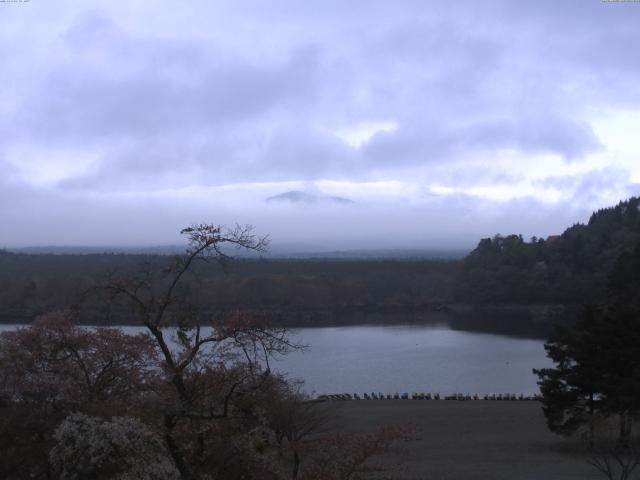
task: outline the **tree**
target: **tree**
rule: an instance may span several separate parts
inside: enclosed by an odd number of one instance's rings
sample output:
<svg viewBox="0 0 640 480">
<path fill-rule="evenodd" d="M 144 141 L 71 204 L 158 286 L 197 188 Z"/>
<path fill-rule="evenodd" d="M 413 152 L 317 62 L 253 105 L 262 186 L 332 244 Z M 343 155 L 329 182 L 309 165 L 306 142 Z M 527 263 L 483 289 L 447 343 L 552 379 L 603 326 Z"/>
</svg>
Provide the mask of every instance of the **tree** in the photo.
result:
<svg viewBox="0 0 640 480">
<path fill-rule="evenodd" d="M 640 240 L 632 250 L 622 253 L 615 263 L 608 280 L 609 292 L 609 302 L 615 305 L 619 309 L 640 312 Z"/>
<path fill-rule="evenodd" d="M 0 478 L 38 478 L 45 475 L 48 469 L 47 453 L 52 444 L 52 434 L 58 423 L 73 412 L 124 414 L 138 409 L 141 404 L 149 402 L 154 393 L 152 387 L 156 382 L 156 355 L 154 345 L 148 335 L 125 335 L 121 330 L 105 328 L 90 330 L 76 326 L 68 314 L 58 313 L 40 317 L 30 326 L 0 333 L 0 430 L 4 433 L 0 438 Z"/>
<path fill-rule="evenodd" d="M 582 425 L 590 425 L 590 442 L 594 441 L 593 422 L 596 416 L 618 416 L 620 421 L 619 440 L 621 444 L 629 443 L 632 417 L 640 410 L 640 322 L 637 315 L 631 312 L 610 307 L 606 308 L 586 308 L 581 320 L 571 329 L 559 328 L 545 345 L 548 356 L 556 363 L 556 367 L 536 370 L 542 395 L 543 409 L 550 430 L 565 435 L 573 433 Z"/>
<path fill-rule="evenodd" d="M 290 382 L 270 369 L 270 358 L 300 347 L 289 340 L 285 329 L 272 326 L 264 316 L 239 311 L 223 316 L 199 310 L 193 296 L 200 269 L 212 261 L 224 263 L 230 260 L 228 246 L 261 251 L 267 239 L 254 237 L 250 228 L 228 230 L 212 225 L 196 225 L 181 232 L 188 237 L 189 248 L 163 269 L 159 261 L 145 265 L 137 274 L 108 278 L 103 287 L 114 303 L 121 301 L 148 332 L 133 337 L 117 329 L 78 327 L 68 315 L 51 315 L 17 331 L 0 333 L 0 426 L 5 435 L 0 436 L 0 477 L 13 479 L 130 478 L 157 478 L 193 480 L 260 478 L 278 480 L 289 478 L 353 478 L 359 466 L 384 446 L 400 437 L 390 428 L 377 435 L 317 435 L 326 419 L 325 409 L 300 393 Z M 186 288 L 185 278 L 194 277 Z"/>
<path fill-rule="evenodd" d="M 580 426 L 587 424 L 591 425 L 595 414 L 599 412 L 601 401 L 599 387 L 603 373 L 596 353 L 598 349 L 598 339 L 595 334 L 594 324 L 597 320 L 597 314 L 594 309 L 585 309 L 582 321 L 572 329 L 558 326 L 544 346 L 548 356 L 556 364 L 556 368 L 534 369 L 534 374 L 538 375 L 544 414 L 550 431 L 565 435 L 573 434 Z M 593 431 L 590 427 L 590 442 L 593 437 Z"/>
<path fill-rule="evenodd" d="M 625 445 L 621 445 L 619 441 L 611 436 L 606 431 L 600 433 L 600 437 L 589 445 L 587 451 L 587 462 L 603 475 L 609 480 L 631 480 L 634 472 L 640 464 L 640 445 L 635 439 Z"/>
<path fill-rule="evenodd" d="M 155 347 L 148 335 L 128 335 L 115 328 L 103 328 L 92 330 L 76 326 L 68 313 L 54 313 L 39 317 L 30 327 L 5 332 L 0 338 L 0 362 L 2 374 L 2 390 L 12 398 L 28 403 L 32 402 L 56 411 L 69 412 L 81 407 L 99 409 L 101 404 L 109 402 L 111 408 L 117 403 L 126 407 L 134 398 L 140 398 L 154 376 Z"/>
<path fill-rule="evenodd" d="M 251 463 L 241 450 L 246 448 L 246 440 L 261 423 L 264 398 L 277 393 L 275 386 L 283 382 L 269 370 L 269 357 L 297 347 L 288 340 L 286 330 L 268 325 L 267 319 L 238 312 L 220 319 L 204 318 L 197 309 L 182 284 L 186 276 L 196 272 L 197 264 L 213 261 L 224 263 L 229 260 L 227 246 L 261 251 L 267 243 L 266 238 L 256 238 L 248 226 L 227 230 L 221 227 L 203 224 L 190 227 L 181 232 L 188 237 L 188 249 L 184 255 L 175 257 L 169 267 L 159 270 L 147 265 L 139 274 L 111 280 L 104 287 L 113 297 L 124 300 L 148 331 L 148 335 L 130 336 L 117 329 L 89 329 L 77 327 L 68 317 L 53 315 L 28 327 L 0 335 L 0 396 L 10 415 L 3 415 L 3 420 L 14 418 L 7 431 L 31 435 L 35 432 L 20 432 L 21 412 L 42 414 L 35 429 L 43 434 L 43 451 L 50 447 L 55 426 L 67 416 L 79 412 L 102 415 L 130 414 L 145 420 L 162 438 L 169 458 L 183 479 L 201 478 L 207 472 L 223 473 L 244 468 Z M 39 476 L 23 462 L 15 468 L 25 467 L 26 476 Z M 169 325 L 179 325 L 175 338 L 166 330 Z M 40 472 L 48 468 L 42 455 Z"/>
<path fill-rule="evenodd" d="M 209 475 L 215 478 L 287 478 L 286 470 L 295 478 L 299 475 L 301 450 L 313 452 L 302 478 L 317 478 L 318 469 L 334 469 L 332 479 L 352 478 L 357 466 L 405 433 L 401 428 L 389 427 L 377 434 L 318 437 L 303 445 L 305 438 L 318 433 L 327 420 L 327 410 L 320 405 L 310 401 L 282 377 L 272 374 L 269 361 L 272 356 L 303 347 L 290 341 L 284 328 L 274 327 L 265 317 L 239 312 L 218 318 L 197 310 L 196 303 L 188 301 L 188 293 L 180 289 L 187 274 L 197 275 L 197 263 L 214 261 L 224 265 L 229 261 L 228 247 L 263 252 L 268 239 L 255 237 L 250 227 L 237 227 L 232 230 L 206 224 L 199 224 L 182 230 L 189 244 L 185 255 L 176 257 L 172 265 L 160 272 L 147 269 L 140 276 L 112 280 L 105 286 L 114 298 L 123 298 L 155 340 L 160 352 L 164 377 L 162 415 L 163 435 L 166 447 L 182 479 L 189 480 Z M 286 469 L 280 452 L 283 447 L 292 453 L 290 469 Z M 171 344 L 166 334 L 168 325 L 178 325 L 175 341 Z M 326 446 L 333 443 L 341 454 L 329 458 Z"/>
<path fill-rule="evenodd" d="M 180 291 L 181 284 L 187 275 L 194 272 L 197 262 L 215 261 L 222 264 L 229 260 L 228 247 L 257 251 L 263 251 L 268 242 L 267 238 L 257 238 L 250 227 L 237 227 L 231 230 L 208 224 L 198 224 L 180 231 L 189 240 L 185 255 L 175 257 L 173 264 L 160 272 L 145 271 L 138 277 L 112 280 L 104 287 L 116 298 L 123 298 L 154 339 L 161 353 L 163 372 L 166 379 L 163 412 L 164 439 L 168 450 L 182 478 L 191 480 L 219 465 L 227 465 L 235 452 L 229 450 L 227 458 L 219 458 L 220 449 L 213 448 L 221 430 L 232 422 L 221 423 L 216 421 L 240 416 L 245 421 L 256 420 L 257 397 L 273 388 L 274 382 L 269 365 L 269 358 L 298 347 L 289 341 L 285 329 L 272 327 L 264 318 L 237 313 L 217 322 L 211 318 L 205 319 L 193 303 L 187 303 Z M 173 345 L 167 337 L 165 328 L 170 325 L 178 325 L 177 337 Z M 226 445 L 234 444 L 225 438 Z"/>
<path fill-rule="evenodd" d="M 266 404 L 266 416 L 269 428 L 274 432 L 277 444 L 282 448 L 289 449 L 292 457 L 292 479 L 297 478 L 300 470 L 302 452 L 306 446 L 304 441 L 311 435 L 316 435 L 328 428 L 333 417 L 333 409 L 331 404 L 323 404 L 311 401 L 301 392 L 292 388 L 286 384 L 282 384 L 282 390 L 279 395 L 272 396 Z"/>
<path fill-rule="evenodd" d="M 302 476 L 302 480 L 360 480 L 370 477 L 362 475 L 367 463 L 375 456 L 385 452 L 397 441 L 407 441 L 413 438 L 415 433 L 413 428 L 394 425 L 386 425 L 372 433 L 358 434 L 347 432 L 339 432 L 324 435 L 317 439 L 313 446 L 313 455 L 306 470 Z"/>
<path fill-rule="evenodd" d="M 558 328 L 545 345 L 548 356 L 557 364 L 555 368 L 533 370 L 539 377 L 544 411 L 550 430 L 563 434 L 570 434 L 583 424 L 590 424 L 590 444 L 594 444 L 593 420 L 596 415 L 607 417 L 617 416 L 619 420 L 618 442 L 623 446 L 630 445 L 633 418 L 640 410 L 640 303 L 638 299 L 640 256 L 640 240 L 633 247 L 619 255 L 608 275 L 607 303 L 599 307 L 586 307 L 581 319 L 571 328 Z M 594 214 L 588 225 L 607 224 L 613 218 L 624 218 L 627 225 L 636 225 L 638 216 L 638 199 L 633 199 L 615 208 Z"/>
<path fill-rule="evenodd" d="M 54 435 L 55 444 L 49 455 L 53 474 L 61 480 L 73 480 L 87 478 L 98 479 L 137 480 L 179 480 L 179 475 L 171 461 L 166 455 L 162 441 L 158 436 L 139 420 L 131 417 L 114 417 L 108 420 L 81 414 L 74 414 L 66 418 L 56 429 Z"/>
</svg>

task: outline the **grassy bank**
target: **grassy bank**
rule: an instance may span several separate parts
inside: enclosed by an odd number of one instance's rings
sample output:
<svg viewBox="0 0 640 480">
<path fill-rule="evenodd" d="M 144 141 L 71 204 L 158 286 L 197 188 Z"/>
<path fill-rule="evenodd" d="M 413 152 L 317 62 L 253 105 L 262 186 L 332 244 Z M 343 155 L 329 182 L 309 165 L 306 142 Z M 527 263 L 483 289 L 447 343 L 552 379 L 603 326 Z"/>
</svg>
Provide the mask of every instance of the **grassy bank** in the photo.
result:
<svg viewBox="0 0 640 480">
<path fill-rule="evenodd" d="M 391 400 L 387 401 L 363 401 L 341 402 L 338 406 L 339 428 L 351 431 L 371 431 L 382 425 L 390 423 L 410 423 L 417 427 L 417 438 L 392 450 L 380 458 L 377 465 L 383 470 L 371 473 L 371 478 L 389 477 L 398 479 L 425 480 L 588 480 L 601 478 L 593 468 L 586 463 L 583 448 L 579 443 L 558 437 L 547 430 L 539 402 L 462 402 L 450 401 L 430 402 Z"/>
</svg>

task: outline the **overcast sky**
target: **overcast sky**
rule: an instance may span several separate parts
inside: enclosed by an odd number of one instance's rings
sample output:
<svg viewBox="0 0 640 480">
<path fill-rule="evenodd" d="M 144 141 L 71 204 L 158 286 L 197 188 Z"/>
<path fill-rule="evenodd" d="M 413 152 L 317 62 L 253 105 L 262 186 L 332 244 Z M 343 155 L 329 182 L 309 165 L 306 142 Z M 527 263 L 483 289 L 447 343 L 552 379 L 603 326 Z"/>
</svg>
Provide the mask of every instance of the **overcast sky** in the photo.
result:
<svg viewBox="0 0 640 480">
<path fill-rule="evenodd" d="M 471 248 L 480 237 L 501 233 L 547 236 L 588 218 L 589 212 L 640 192 L 640 3 L 592 0 L 348 1 L 102 1 L 32 0 L 0 3 L 0 246 L 51 245 L 151 245 L 177 243 L 179 228 L 197 222 L 253 224 L 277 244 L 302 244 L 316 248 Z M 297 189 L 316 202 L 265 201 L 268 197 Z M 351 199 L 354 203 L 333 201 L 331 196 Z"/>
</svg>

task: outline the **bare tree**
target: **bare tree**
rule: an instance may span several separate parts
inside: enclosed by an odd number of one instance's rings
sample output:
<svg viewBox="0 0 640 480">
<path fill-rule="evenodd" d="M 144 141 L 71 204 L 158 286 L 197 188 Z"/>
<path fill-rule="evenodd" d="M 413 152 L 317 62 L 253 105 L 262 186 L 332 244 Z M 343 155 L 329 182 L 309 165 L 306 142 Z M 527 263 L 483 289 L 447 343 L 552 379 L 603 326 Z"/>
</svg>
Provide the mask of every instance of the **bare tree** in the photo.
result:
<svg viewBox="0 0 640 480">
<path fill-rule="evenodd" d="M 237 414 L 252 415 L 245 402 L 244 411 L 236 406 L 237 400 L 271 388 L 273 382 L 268 360 L 275 355 L 300 347 L 290 342 L 285 329 L 273 327 L 264 319 L 238 312 L 218 321 L 206 320 L 195 304 L 185 301 L 186 294 L 181 288 L 186 276 L 195 272 L 197 262 L 216 262 L 224 265 L 230 259 L 229 248 L 262 252 L 268 244 L 268 238 L 255 236 L 251 226 L 229 229 L 211 224 L 197 224 L 182 230 L 188 241 L 188 247 L 184 255 L 176 257 L 171 265 L 158 273 L 151 268 L 143 270 L 138 276 L 111 280 L 106 286 L 113 298 L 123 298 L 129 305 L 132 311 L 154 338 L 161 353 L 163 368 L 170 390 L 163 412 L 164 437 L 167 448 L 182 478 L 189 480 L 197 478 L 209 463 L 206 437 L 216 430 L 211 421 L 225 419 Z M 177 324 L 176 337 L 172 343 L 165 328 Z"/>
<path fill-rule="evenodd" d="M 590 448 L 589 446 L 587 462 L 604 475 L 609 480 L 630 480 L 640 463 L 640 446 L 635 442 L 630 442 L 626 447 L 617 442 L 605 441 L 595 442 Z"/>
<path fill-rule="evenodd" d="M 273 430 L 277 444 L 281 447 L 290 451 L 292 459 L 292 478 L 297 478 L 300 470 L 302 452 L 305 448 L 304 441 L 311 436 L 315 436 L 329 429 L 335 416 L 335 405 L 328 402 L 322 402 L 311 400 L 302 392 L 298 389 L 293 389 L 288 383 L 283 383 L 278 395 L 271 396 L 265 406 L 269 428 Z"/>
<path fill-rule="evenodd" d="M 629 480 L 640 477 L 634 474 L 640 464 L 640 444 L 637 437 L 633 436 L 630 428 L 628 435 L 621 436 L 617 430 L 615 417 L 600 416 L 595 418 L 591 425 L 589 438 L 585 438 L 587 442 L 587 462 L 597 470 L 606 478 L 610 480 Z"/>
<path fill-rule="evenodd" d="M 302 476 L 302 480 L 361 480 L 365 478 L 371 478 L 365 473 L 373 467 L 369 463 L 373 458 L 386 452 L 395 444 L 400 441 L 409 441 L 415 437 L 415 430 L 412 426 L 386 425 L 374 432 L 368 433 L 357 433 L 341 432 L 325 434 L 314 440 L 312 444 L 312 456 Z"/>
<path fill-rule="evenodd" d="M 0 475 L 12 478 L 47 478 L 87 476 L 111 479 L 115 471 L 124 478 L 180 478 L 184 480 L 258 478 L 276 480 L 291 479 L 357 479 L 366 460 L 404 437 L 404 431 L 393 426 L 374 434 L 325 433 L 330 405 L 311 401 L 291 382 L 270 370 L 270 357 L 303 347 L 290 341 L 285 329 L 272 326 L 265 317 L 238 312 L 216 317 L 199 309 L 190 292 L 198 283 L 199 264 L 229 261 L 230 247 L 261 251 L 268 241 L 254 236 L 250 227 L 230 229 L 203 224 L 182 230 L 188 241 L 188 250 L 163 269 L 158 260 L 146 263 L 137 273 L 109 279 L 103 287 L 115 305 L 118 298 L 148 331 L 134 337 L 114 328 L 81 328 L 64 316 L 52 315 L 20 331 L 0 333 L 0 427 L 7 434 L 0 439 Z"/>
</svg>

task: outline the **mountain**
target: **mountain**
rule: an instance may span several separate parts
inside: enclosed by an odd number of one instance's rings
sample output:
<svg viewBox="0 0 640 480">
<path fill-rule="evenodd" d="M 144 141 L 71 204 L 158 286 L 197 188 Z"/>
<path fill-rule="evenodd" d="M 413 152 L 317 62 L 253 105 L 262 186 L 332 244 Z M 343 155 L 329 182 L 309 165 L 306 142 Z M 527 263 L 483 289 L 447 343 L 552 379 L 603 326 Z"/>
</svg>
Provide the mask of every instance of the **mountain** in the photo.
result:
<svg viewBox="0 0 640 480">
<path fill-rule="evenodd" d="M 309 204 L 326 203 L 349 204 L 355 204 L 353 200 L 347 198 L 322 194 L 315 194 L 297 190 L 290 191 L 266 198 L 266 202 L 273 203 L 294 203 L 298 204 L 300 203 Z"/>
</svg>

